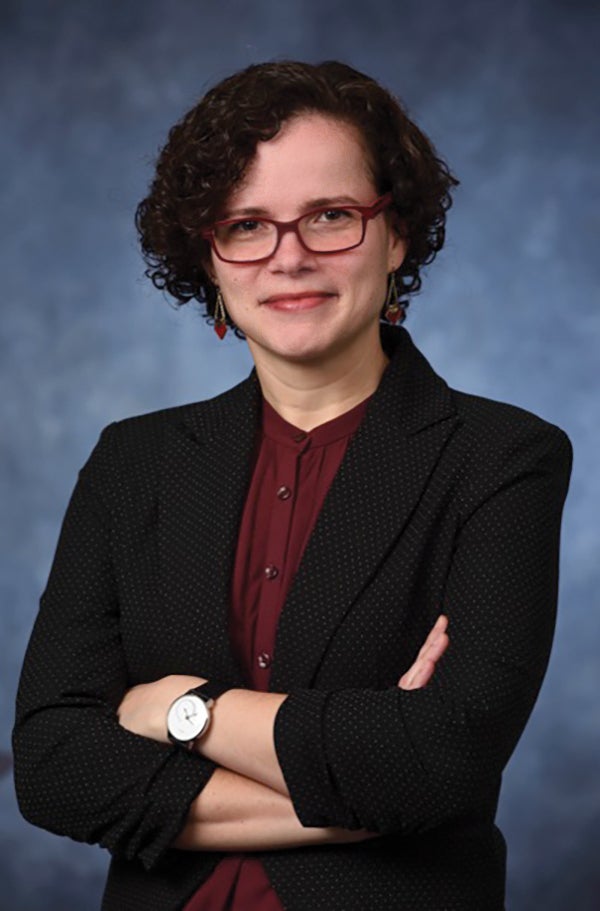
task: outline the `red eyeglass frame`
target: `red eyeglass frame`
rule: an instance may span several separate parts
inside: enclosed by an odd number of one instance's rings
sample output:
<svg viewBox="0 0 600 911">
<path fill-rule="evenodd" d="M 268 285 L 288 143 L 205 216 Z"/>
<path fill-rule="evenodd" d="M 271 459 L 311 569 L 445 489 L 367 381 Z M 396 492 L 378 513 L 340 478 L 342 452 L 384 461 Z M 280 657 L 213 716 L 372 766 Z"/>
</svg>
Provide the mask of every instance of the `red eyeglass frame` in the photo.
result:
<svg viewBox="0 0 600 911">
<path fill-rule="evenodd" d="M 249 216 L 245 219 L 240 217 L 216 221 L 212 227 L 201 232 L 202 239 L 208 240 L 217 258 L 224 262 L 236 265 L 260 263 L 270 259 L 277 251 L 283 234 L 291 231 L 295 233 L 302 247 L 308 252 L 318 255 L 333 255 L 354 249 L 363 243 L 366 232 L 366 226 L 368 222 L 390 206 L 393 200 L 393 194 L 389 192 L 376 199 L 370 206 L 346 205 L 330 205 L 316 208 L 290 221 L 281 221 L 260 216 Z M 329 251 L 313 251 L 303 240 L 298 229 L 299 223 L 308 216 L 332 210 L 333 209 L 352 210 L 360 212 L 362 219 L 362 232 L 361 239 L 357 243 L 339 250 Z M 259 259 L 243 260 L 235 260 L 227 259 L 219 253 L 215 241 L 214 228 L 237 223 L 244 220 L 265 222 L 274 225 L 277 231 L 277 238 L 275 246 L 270 254 Z"/>
</svg>

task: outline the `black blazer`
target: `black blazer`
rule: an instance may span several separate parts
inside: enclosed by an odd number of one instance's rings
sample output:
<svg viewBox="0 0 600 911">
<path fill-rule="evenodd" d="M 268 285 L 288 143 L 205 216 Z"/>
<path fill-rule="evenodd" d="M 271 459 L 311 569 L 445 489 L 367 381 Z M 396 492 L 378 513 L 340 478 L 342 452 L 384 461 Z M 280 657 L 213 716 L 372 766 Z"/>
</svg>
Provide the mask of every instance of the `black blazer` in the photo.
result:
<svg viewBox="0 0 600 911">
<path fill-rule="evenodd" d="M 572 449 L 563 431 L 520 409 L 450 390 L 416 349 L 405 329 L 383 329 L 383 341 L 392 359 L 329 492 L 280 619 L 270 689 L 290 694 L 275 719 L 275 745 L 298 817 L 305 826 L 363 827 L 383 833 L 380 838 L 349 846 L 317 847 L 261 854 L 266 870 L 287 911 L 392 911 L 500 911 L 504 906 L 505 845 L 493 823 L 502 773 L 533 707 L 547 664 L 554 626 L 560 517 L 569 477 Z M 36 825 L 108 848 L 113 856 L 103 907 L 107 911 L 169 911 L 180 908 L 222 855 L 170 850 L 191 801 L 208 780 L 215 766 L 201 757 L 130 734 L 119 726 L 114 712 L 127 687 L 171 674 L 197 674 L 245 685 L 227 640 L 227 611 L 234 550 L 260 414 L 260 389 L 255 375 L 216 399 L 135 418 L 108 426 L 81 474 L 67 511 L 55 560 L 23 668 L 14 738 L 16 786 L 23 814 Z M 427 688 L 406 692 L 395 686 L 442 609 L 449 615 L 451 646 Z"/>
</svg>

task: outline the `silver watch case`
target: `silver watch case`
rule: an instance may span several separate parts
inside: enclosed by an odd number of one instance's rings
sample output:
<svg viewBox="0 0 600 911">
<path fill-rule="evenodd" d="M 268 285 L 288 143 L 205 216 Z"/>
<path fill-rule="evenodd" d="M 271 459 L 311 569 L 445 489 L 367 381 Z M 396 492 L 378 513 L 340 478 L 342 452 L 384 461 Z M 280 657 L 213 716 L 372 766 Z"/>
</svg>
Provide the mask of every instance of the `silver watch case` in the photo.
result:
<svg viewBox="0 0 600 911">
<path fill-rule="evenodd" d="M 167 713 L 167 730 L 170 740 L 180 745 L 191 749 L 195 740 L 205 733 L 210 723 L 211 709 L 214 700 L 203 698 L 192 692 L 188 692 L 174 700 Z"/>
</svg>

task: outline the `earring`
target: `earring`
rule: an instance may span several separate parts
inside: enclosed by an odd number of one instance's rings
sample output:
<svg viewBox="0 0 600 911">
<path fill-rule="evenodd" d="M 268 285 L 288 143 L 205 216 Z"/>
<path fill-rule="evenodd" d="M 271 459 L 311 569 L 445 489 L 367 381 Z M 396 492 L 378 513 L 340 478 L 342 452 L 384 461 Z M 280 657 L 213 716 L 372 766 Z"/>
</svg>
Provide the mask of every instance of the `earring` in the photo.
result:
<svg viewBox="0 0 600 911">
<path fill-rule="evenodd" d="M 214 322 L 214 330 L 221 341 L 223 339 L 227 331 L 226 313 L 222 294 L 220 289 L 217 287 L 217 295 L 215 303 Z"/>
<path fill-rule="evenodd" d="M 384 316 L 390 323 L 394 324 L 404 321 L 406 314 L 406 308 L 398 299 L 398 294 L 395 277 L 395 272 L 391 272 L 389 277 L 388 290 L 384 311 Z"/>
</svg>

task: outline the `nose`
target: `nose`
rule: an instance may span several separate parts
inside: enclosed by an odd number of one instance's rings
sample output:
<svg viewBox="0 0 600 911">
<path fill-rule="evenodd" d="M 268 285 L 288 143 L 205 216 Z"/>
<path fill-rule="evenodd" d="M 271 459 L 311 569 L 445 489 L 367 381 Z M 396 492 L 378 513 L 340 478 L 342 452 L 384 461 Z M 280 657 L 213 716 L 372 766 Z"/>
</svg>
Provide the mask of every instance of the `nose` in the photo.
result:
<svg viewBox="0 0 600 911">
<path fill-rule="evenodd" d="M 293 229 L 289 228 L 281 231 L 277 248 L 268 262 L 269 268 L 273 271 L 295 272 L 310 268 L 314 265 L 315 255 L 304 248 L 297 233 Z"/>
</svg>

